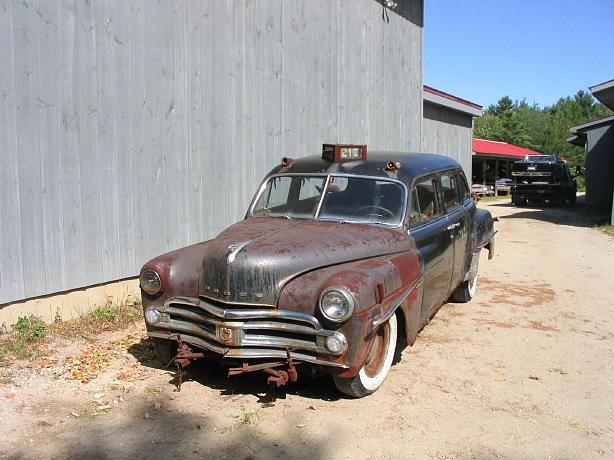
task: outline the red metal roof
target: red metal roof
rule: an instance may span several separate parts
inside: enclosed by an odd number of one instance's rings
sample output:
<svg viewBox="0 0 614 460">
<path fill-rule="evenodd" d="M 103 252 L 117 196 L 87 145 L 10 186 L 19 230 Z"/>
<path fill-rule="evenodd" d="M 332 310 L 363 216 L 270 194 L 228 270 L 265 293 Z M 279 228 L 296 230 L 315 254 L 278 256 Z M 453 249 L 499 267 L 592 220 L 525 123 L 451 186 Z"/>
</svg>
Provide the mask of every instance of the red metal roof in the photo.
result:
<svg viewBox="0 0 614 460">
<path fill-rule="evenodd" d="M 532 150 L 504 142 L 480 139 L 474 138 L 472 141 L 472 149 L 475 154 L 515 157 L 521 159 L 528 155 L 540 154 L 540 153 Z"/>
<path fill-rule="evenodd" d="M 423 84 L 423 90 L 432 94 L 434 94 L 456 102 L 463 104 L 476 109 L 481 110 L 482 106 L 453 95 L 437 89 Z"/>
</svg>

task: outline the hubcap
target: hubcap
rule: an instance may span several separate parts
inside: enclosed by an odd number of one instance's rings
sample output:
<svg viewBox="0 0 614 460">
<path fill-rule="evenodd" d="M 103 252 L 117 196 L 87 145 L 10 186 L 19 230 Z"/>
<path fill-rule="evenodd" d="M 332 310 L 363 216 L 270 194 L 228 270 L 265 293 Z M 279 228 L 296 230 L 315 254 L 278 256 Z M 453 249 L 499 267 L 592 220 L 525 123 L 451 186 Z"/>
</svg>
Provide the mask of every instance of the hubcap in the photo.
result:
<svg viewBox="0 0 614 460">
<path fill-rule="evenodd" d="M 390 327 L 388 322 L 380 328 L 376 336 L 373 340 L 372 346 L 364 366 L 364 370 L 367 376 L 371 378 L 377 376 L 383 366 L 388 349 L 390 333 Z"/>
</svg>

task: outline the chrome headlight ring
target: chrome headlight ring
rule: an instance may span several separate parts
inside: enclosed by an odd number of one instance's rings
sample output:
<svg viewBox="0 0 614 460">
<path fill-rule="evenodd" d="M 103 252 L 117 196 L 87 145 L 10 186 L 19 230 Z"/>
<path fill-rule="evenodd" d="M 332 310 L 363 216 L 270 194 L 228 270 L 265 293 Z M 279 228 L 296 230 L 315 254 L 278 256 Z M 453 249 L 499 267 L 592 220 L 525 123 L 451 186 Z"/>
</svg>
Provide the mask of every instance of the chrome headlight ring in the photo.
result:
<svg viewBox="0 0 614 460">
<path fill-rule="evenodd" d="M 320 311 L 325 318 L 330 321 L 336 323 L 341 323 L 350 318 L 354 311 L 355 302 L 353 296 L 346 288 L 339 286 L 332 286 L 323 290 L 320 296 L 318 304 Z"/>
<path fill-rule="evenodd" d="M 139 278 L 139 282 L 141 287 L 146 294 L 154 295 L 162 291 L 161 279 L 159 275 L 155 270 L 151 269 L 146 269 L 141 272 Z"/>
</svg>

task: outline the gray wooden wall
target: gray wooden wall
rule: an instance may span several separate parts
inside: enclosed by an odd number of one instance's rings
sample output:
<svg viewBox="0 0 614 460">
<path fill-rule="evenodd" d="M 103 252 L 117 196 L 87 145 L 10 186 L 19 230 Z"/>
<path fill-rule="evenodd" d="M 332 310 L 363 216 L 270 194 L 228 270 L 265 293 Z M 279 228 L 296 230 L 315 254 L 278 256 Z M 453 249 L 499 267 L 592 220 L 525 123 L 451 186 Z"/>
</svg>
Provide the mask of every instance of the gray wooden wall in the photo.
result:
<svg viewBox="0 0 614 460">
<path fill-rule="evenodd" d="M 0 0 L 0 304 L 136 275 L 143 262 L 163 252 L 215 236 L 224 227 L 241 218 L 262 176 L 283 157 L 319 154 L 323 142 L 367 143 L 371 148 L 421 150 L 422 0 L 397 0 L 397 10 L 384 22 L 381 4 L 373 0 L 206 1 L 68 0 Z"/>
<path fill-rule="evenodd" d="M 472 153 L 473 119 L 471 115 L 460 113 L 425 101 L 424 106 L 424 117 L 422 131 L 422 150 L 425 152 L 445 155 L 456 159 L 462 166 L 468 181 L 471 186 L 472 168 Z"/>
<path fill-rule="evenodd" d="M 587 202 L 597 205 L 610 206 L 613 200 L 614 174 L 614 122 L 598 125 L 586 130 L 587 139 L 586 152 L 587 150 L 585 175 L 586 187 L 586 198 Z"/>
</svg>

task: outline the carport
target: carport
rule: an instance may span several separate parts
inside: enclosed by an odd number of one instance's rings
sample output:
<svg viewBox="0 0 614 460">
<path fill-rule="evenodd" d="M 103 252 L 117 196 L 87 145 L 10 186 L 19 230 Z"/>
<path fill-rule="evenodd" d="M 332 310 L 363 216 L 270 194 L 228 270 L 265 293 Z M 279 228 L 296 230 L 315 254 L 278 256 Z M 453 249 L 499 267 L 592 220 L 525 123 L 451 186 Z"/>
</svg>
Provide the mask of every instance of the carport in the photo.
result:
<svg viewBox="0 0 614 460">
<path fill-rule="evenodd" d="M 496 180 L 503 178 L 511 178 L 511 166 L 513 162 L 524 159 L 525 155 L 540 154 L 538 152 L 512 144 L 498 141 L 489 140 L 474 138 L 472 142 L 472 184 L 478 184 L 491 185 L 495 187 L 495 193 L 497 192 L 496 187 Z"/>
</svg>

